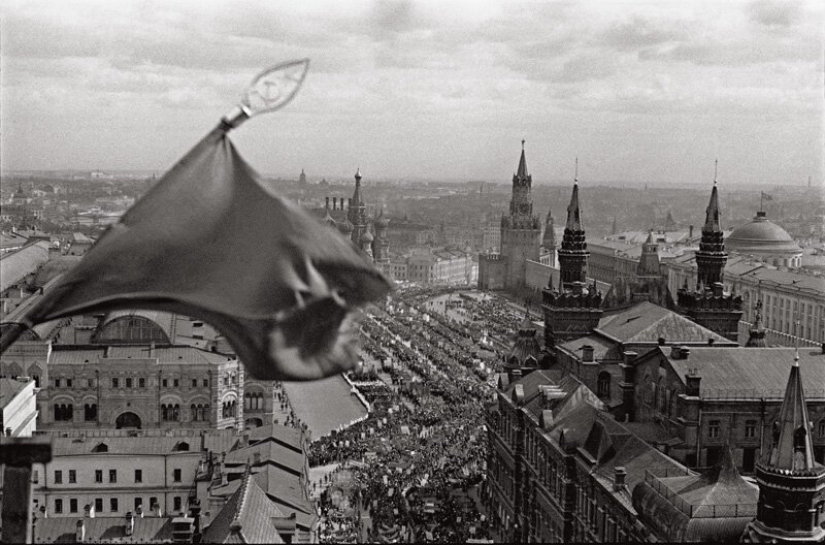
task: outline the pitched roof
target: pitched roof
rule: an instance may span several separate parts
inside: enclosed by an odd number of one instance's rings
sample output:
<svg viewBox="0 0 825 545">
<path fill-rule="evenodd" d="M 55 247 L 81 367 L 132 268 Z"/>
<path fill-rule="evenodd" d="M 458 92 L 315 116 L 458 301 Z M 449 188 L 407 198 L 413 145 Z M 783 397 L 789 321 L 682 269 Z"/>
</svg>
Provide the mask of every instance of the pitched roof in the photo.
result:
<svg viewBox="0 0 825 545">
<path fill-rule="evenodd" d="M 25 382 L 11 378 L 0 378 L 0 409 L 3 408 L 28 385 L 30 381 Z"/>
<path fill-rule="evenodd" d="M 706 347 L 692 347 L 688 359 L 673 359 L 670 348 L 659 347 L 659 352 L 669 360 L 670 365 L 684 383 L 687 375 L 692 369 L 697 369 L 701 380 L 702 397 L 727 397 L 781 399 L 785 396 L 785 389 L 779 386 L 786 383 L 790 364 L 793 360 L 794 348 L 732 348 Z M 819 349 L 800 349 L 800 380 L 809 399 L 825 399 L 825 357 Z"/>
<path fill-rule="evenodd" d="M 516 177 L 522 179 L 526 179 L 528 176 L 524 146 L 522 149 Z M 522 142 L 523 147 L 524 142 Z"/>
<path fill-rule="evenodd" d="M 108 360 L 123 359 L 149 359 L 149 346 L 117 346 L 86 348 L 77 350 L 70 346 L 54 345 L 49 365 L 66 364 L 74 364 L 79 365 L 106 362 L 103 357 L 108 347 Z M 158 364 L 219 364 L 234 360 L 235 358 L 187 346 L 155 347 L 153 357 L 158 359 Z"/>
<path fill-rule="evenodd" d="M 88 437 L 66 437 L 52 436 L 52 452 L 54 457 L 60 456 L 83 455 L 98 453 L 105 455 L 117 454 L 122 455 L 161 454 L 173 453 L 190 454 L 194 453 L 199 455 L 200 449 L 200 437 L 158 436 Z M 185 442 L 188 446 L 188 450 L 181 450 L 179 445 Z M 99 445 L 105 445 L 105 450 L 98 449 Z"/>
<path fill-rule="evenodd" d="M 656 343 L 660 337 L 665 338 L 668 343 L 705 343 L 712 338 L 715 342 L 731 345 L 731 341 L 675 312 L 649 302 L 645 301 L 617 314 L 605 316 L 600 320 L 597 331 L 618 339 L 625 343 Z"/>
<path fill-rule="evenodd" d="M 105 517 L 95 516 L 94 518 L 72 517 L 58 517 L 38 518 L 36 525 L 36 529 L 34 533 L 35 543 L 77 543 L 76 536 L 77 522 L 82 520 L 85 528 L 85 542 L 101 543 L 106 542 L 163 543 L 168 543 L 172 541 L 172 517 L 135 517 L 133 529 L 131 537 L 126 535 L 126 517 Z"/>
<path fill-rule="evenodd" d="M 251 473 L 247 471 L 242 480 L 240 486 L 216 516 L 203 535 L 203 543 L 283 543 L 283 539 L 278 533 L 272 519 L 277 518 L 284 518 L 284 515 L 266 495 L 252 477 Z"/>
<path fill-rule="evenodd" d="M 15 251 L 0 255 L 0 292 L 4 292 L 9 288 L 22 280 L 29 274 L 35 273 L 39 266 L 48 261 L 50 244 L 45 241 L 40 241 L 23 247 Z"/>
</svg>

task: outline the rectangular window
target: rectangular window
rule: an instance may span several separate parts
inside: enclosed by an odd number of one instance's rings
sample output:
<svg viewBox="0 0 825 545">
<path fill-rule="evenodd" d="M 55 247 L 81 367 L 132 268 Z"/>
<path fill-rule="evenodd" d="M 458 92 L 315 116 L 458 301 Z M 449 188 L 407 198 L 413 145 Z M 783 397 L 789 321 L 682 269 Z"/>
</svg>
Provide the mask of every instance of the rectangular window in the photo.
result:
<svg viewBox="0 0 825 545">
<path fill-rule="evenodd" d="M 61 386 L 61 379 L 55 379 L 54 383 L 56 388 L 60 388 Z"/>
<path fill-rule="evenodd" d="M 162 387 L 166 388 L 167 386 L 168 388 L 168 380 L 166 379 L 162 379 Z"/>
<path fill-rule="evenodd" d="M 192 379 L 192 388 L 197 388 L 197 379 Z"/>
<path fill-rule="evenodd" d="M 173 387 L 178 388 L 179 386 L 179 380 L 177 379 L 173 379 Z"/>
<path fill-rule="evenodd" d="M 745 424 L 745 438 L 755 438 L 756 432 L 756 420 L 748 420 Z"/>
<path fill-rule="evenodd" d="M 136 512 L 142 509 L 142 498 L 138 497 L 134 497 L 134 507 Z"/>
<path fill-rule="evenodd" d="M 55 513 L 62 513 L 63 511 L 63 500 L 61 499 L 55 499 L 54 503 L 54 507 Z"/>
<path fill-rule="evenodd" d="M 66 386 L 67 388 L 71 388 L 73 383 L 72 379 L 66 379 Z"/>
<path fill-rule="evenodd" d="M 173 499 L 173 511 L 178 512 L 182 511 L 182 498 L 179 496 L 175 496 Z"/>
<path fill-rule="evenodd" d="M 709 420 L 708 435 L 711 438 L 718 438 L 720 435 L 721 422 L 718 420 Z"/>
<path fill-rule="evenodd" d="M 145 378 L 139 378 L 138 381 L 138 386 L 141 388 L 145 388 L 146 384 Z"/>
<path fill-rule="evenodd" d="M 112 483 L 116 483 L 117 481 L 117 470 L 109 470 L 109 482 Z"/>
<path fill-rule="evenodd" d="M 71 498 L 69 501 L 69 509 L 70 513 L 77 513 L 78 509 L 78 500 L 75 498 Z"/>
<path fill-rule="evenodd" d="M 112 378 L 112 387 L 114 388 L 118 388 L 119 386 L 119 379 L 117 378 Z"/>
<path fill-rule="evenodd" d="M 62 484 L 63 480 L 62 470 L 56 470 L 54 473 L 54 483 L 57 484 Z"/>
<path fill-rule="evenodd" d="M 76 470 L 69 470 L 68 475 L 68 482 L 73 484 L 76 483 Z"/>
<path fill-rule="evenodd" d="M 32 475 L 32 480 L 33 484 L 38 484 L 39 482 L 39 471 L 37 470 L 33 470 Z"/>
<path fill-rule="evenodd" d="M 142 483 L 142 470 L 138 469 L 137 468 L 134 472 L 134 482 L 137 483 Z"/>
<path fill-rule="evenodd" d="M 116 498 L 111 498 L 110 501 L 110 511 L 113 512 L 118 512 L 118 499 Z"/>
<path fill-rule="evenodd" d="M 95 510 L 96 513 L 102 513 L 103 509 L 103 498 L 95 498 L 94 502 Z"/>
<path fill-rule="evenodd" d="M 157 497 L 150 497 L 149 505 L 150 509 L 155 509 L 157 505 L 158 508 L 159 506 L 159 505 Z"/>
<path fill-rule="evenodd" d="M 125 378 L 126 388 L 132 388 L 132 384 L 133 384 L 132 378 Z"/>
<path fill-rule="evenodd" d="M 101 470 L 95 470 L 95 482 L 98 483 L 102 483 L 103 481 L 103 471 Z"/>
<path fill-rule="evenodd" d="M 174 469 L 173 472 L 173 481 L 176 482 L 181 482 L 182 473 L 182 469 Z"/>
<path fill-rule="evenodd" d="M 202 383 L 203 387 L 207 387 L 209 386 L 209 382 L 208 379 L 203 379 Z"/>
</svg>

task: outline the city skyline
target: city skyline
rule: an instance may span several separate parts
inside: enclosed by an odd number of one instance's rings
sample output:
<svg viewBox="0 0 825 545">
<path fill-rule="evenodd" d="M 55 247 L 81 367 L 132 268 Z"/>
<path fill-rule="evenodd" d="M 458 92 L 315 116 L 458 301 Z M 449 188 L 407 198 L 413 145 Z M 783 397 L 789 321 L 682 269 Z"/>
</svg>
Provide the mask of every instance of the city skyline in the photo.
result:
<svg viewBox="0 0 825 545">
<path fill-rule="evenodd" d="M 713 180 L 713 161 L 718 157 L 720 184 L 799 185 L 821 183 L 823 170 L 822 89 L 822 7 L 817 3 L 755 1 L 726 3 L 624 2 L 554 2 L 546 4 L 387 2 L 346 4 L 311 2 L 283 9 L 267 4 L 117 2 L 5 4 L 2 19 L 2 164 L 7 170 L 166 170 L 235 104 L 245 84 L 266 64 L 307 56 L 312 62 L 304 90 L 283 112 L 250 123 L 232 136 L 241 153 L 260 171 L 287 178 L 310 166 L 321 175 L 350 177 L 359 164 L 368 179 L 505 180 L 512 174 L 522 138 L 526 139 L 528 166 L 538 185 L 573 178 L 573 157 L 580 157 L 580 179 L 707 185 Z"/>
</svg>

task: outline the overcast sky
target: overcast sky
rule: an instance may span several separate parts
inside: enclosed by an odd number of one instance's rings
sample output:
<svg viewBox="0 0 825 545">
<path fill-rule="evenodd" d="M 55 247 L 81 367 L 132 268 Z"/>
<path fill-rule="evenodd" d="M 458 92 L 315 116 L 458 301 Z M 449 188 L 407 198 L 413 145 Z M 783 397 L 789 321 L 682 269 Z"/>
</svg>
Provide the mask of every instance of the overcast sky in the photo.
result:
<svg viewBox="0 0 825 545">
<path fill-rule="evenodd" d="M 367 178 L 416 178 L 508 181 L 516 167 L 522 138 L 535 185 L 573 178 L 574 157 L 579 156 L 581 182 L 628 180 L 708 185 L 712 180 L 714 158 L 719 158 L 719 184 L 774 183 L 821 183 L 823 172 L 823 11 L 820 0 L 563 2 L 331 1 L 250 2 L 164 1 L 23 1 L 2 3 L 2 168 L 7 169 L 117 169 L 166 170 L 229 110 L 253 76 L 268 64 L 309 56 L 312 67 L 301 92 L 286 109 L 248 122 L 232 136 L 242 154 L 260 172 L 293 177 L 305 167 L 309 178 L 351 176 L 358 165 Z"/>
</svg>

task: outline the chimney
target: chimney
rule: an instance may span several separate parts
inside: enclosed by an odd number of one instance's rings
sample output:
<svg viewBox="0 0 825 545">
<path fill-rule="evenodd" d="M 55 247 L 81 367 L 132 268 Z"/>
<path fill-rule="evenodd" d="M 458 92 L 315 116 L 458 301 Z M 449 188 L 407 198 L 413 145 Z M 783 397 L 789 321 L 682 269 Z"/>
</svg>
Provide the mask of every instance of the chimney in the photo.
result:
<svg viewBox="0 0 825 545">
<path fill-rule="evenodd" d="M 709 346 L 713 346 L 715 342 L 715 339 L 711 337 L 710 336 L 707 340 L 708 347 Z"/>
<path fill-rule="evenodd" d="M 134 528 L 134 514 L 130 511 L 125 514 L 125 536 L 132 536 Z"/>
<path fill-rule="evenodd" d="M 681 359 L 685 359 L 685 360 L 689 359 L 690 353 L 691 353 L 691 349 L 687 346 L 680 346 L 680 349 Z"/>
<path fill-rule="evenodd" d="M 82 519 L 77 521 L 76 526 L 76 541 L 80 543 L 85 542 L 85 523 Z"/>
<path fill-rule="evenodd" d="M 682 355 L 681 351 L 681 347 L 677 345 L 673 345 L 671 348 L 671 353 L 670 357 L 675 360 L 677 359 L 681 359 Z"/>
<path fill-rule="evenodd" d="M 691 225 L 689 227 L 689 239 L 693 239 L 694 233 L 694 227 L 695 226 Z"/>
<path fill-rule="evenodd" d="M 261 463 L 261 453 L 258 451 L 253 453 L 253 465 L 260 465 Z"/>
<path fill-rule="evenodd" d="M 696 397 L 700 396 L 700 386 L 701 378 L 695 368 L 691 372 L 686 375 L 686 395 Z"/>
<path fill-rule="evenodd" d="M 658 345 L 660 346 L 664 346 L 666 343 L 666 338 L 664 337 L 659 337 L 658 340 Z"/>
<path fill-rule="evenodd" d="M 190 506 L 190 515 L 194 520 L 193 540 L 191 541 L 194 543 L 200 543 L 202 539 L 201 524 L 201 509 L 199 500 L 194 500 Z"/>
<path fill-rule="evenodd" d="M 95 510 L 94 505 L 95 504 L 91 503 L 90 504 L 86 504 L 84 508 L 84 516 L 88 518 L 95 518 Z"/>
<path fill-rule="evenodd" d="M 624 466 L 616 466 L 614 469 L 614 479 L 613 490 L 618 491 L 624 488 L 626 480 L 627 472 Z"/>
<path fill-rule="evenodd" d="M 325 209 L 329 209 L 329 196 L 325 197 Z"/>
<path fill-rule="evenodd" d="M 583 345 L 582 348 L 582 361 L 586 363 L 592 363 L 594 360 L 594 347 L 590 345 Z"/>
</svg>

